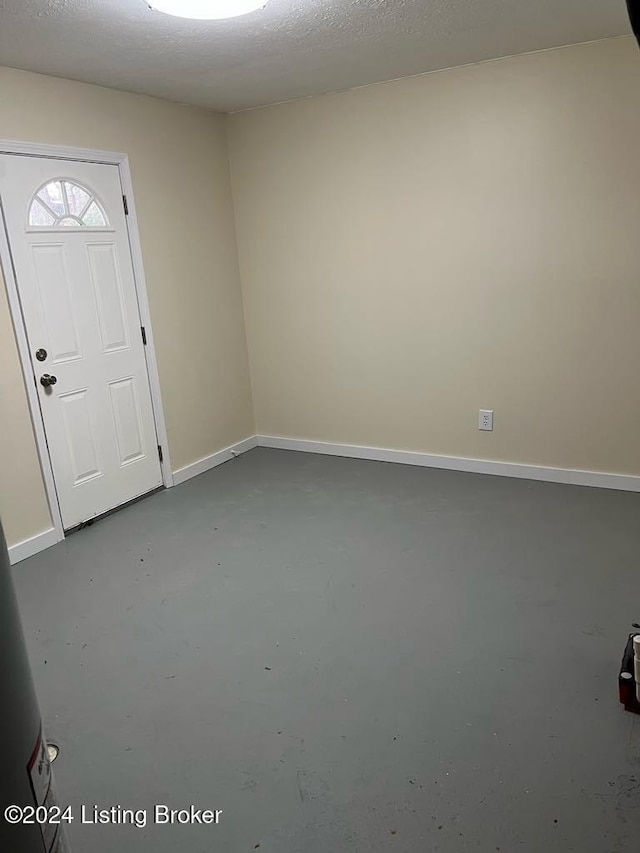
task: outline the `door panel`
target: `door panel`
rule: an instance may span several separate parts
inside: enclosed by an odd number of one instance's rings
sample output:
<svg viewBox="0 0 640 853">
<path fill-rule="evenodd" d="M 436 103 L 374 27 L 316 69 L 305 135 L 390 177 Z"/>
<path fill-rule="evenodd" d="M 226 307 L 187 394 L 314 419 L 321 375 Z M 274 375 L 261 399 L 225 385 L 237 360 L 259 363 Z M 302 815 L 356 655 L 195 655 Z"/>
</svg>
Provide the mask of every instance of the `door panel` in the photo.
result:
<svg viewBox="0 0 640 853">
<path fill-rule="evenodd" d="M 50 344 L 52 361 L 56 363 L 81 358 L 78 329 L 74 310 L 70 279 L 64 244 L 41 244 L 31 246 L 36 286 L 40 302 L 40 309 Z"/>
<path fill-rule="evenodd" d="M 110 383 L 109 387 L 121 465 L 129 464 L 144 456 L 144 438 L 137 392 L 134 376 Z"/>
<path fill-rule="evenodd" d="M 65 435 L 69 452 L 73 482 L 74 486 L 93 478 L 103 476 L 98 459 L 97 451 L 94 439 L 95 430 L 91 416 L 90 408 L 92 401 L 90 392 L 87 388 L 66 394 L 61 394 L 58 398 L 61 405 Z"/>
<path fill-rule="evenodd" d="M 0 155 L 0 193 L 51 461 L 64 527 L 69 528 L 162 485 L 154 420 L 118 167 L 15 155 Z M 55 376 L 55 383 L 46 388 L 39 383 L 42 376 Z M 34 353 L 41 348 L 48 352 L 44 361 L 37 361 Z"/>
<path fill-rule="evenodd" d="M 129 346 L 125 316 L 122 283 L 118 268 L 116 252 L 114 244 L 87 244 L 87 251 L 93 287 L 95 295 L 103 349 L 105 353 L 123 349 Z"/>
</svg>

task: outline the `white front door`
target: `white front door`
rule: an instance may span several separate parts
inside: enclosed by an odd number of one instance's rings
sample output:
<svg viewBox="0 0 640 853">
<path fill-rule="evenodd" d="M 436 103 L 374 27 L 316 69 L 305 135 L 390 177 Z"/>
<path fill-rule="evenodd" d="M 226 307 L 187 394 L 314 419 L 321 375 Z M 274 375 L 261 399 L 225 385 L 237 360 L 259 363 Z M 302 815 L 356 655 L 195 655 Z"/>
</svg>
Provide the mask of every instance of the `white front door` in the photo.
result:
<svg viewBox="0 0 640 853">
<path fill-rule="evenodd" d="M 162 480 L 154 420 L 118 166 L 17 155 L 0 155 L 0 197 L 30 350 L 63 525 L 67 529 L 161 486 Z"/>
</svg>

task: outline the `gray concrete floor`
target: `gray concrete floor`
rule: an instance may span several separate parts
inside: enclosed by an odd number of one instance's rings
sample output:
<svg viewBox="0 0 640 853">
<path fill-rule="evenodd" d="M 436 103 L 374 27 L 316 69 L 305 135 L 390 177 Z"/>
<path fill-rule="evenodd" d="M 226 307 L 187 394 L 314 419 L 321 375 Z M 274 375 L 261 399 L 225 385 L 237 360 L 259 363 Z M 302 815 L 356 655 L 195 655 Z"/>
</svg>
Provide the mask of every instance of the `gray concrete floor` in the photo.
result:
<svg viewBox="0 0 640 853">
<path fill-rule="evenodd" d="M 637 853 L 640 846 L 640 722 L 617 704 L 617 669 L 631 621 L 640 619 L 640 495 L 259 449 L 179 487 L 130 506 L 14 569 L 47 732 L 63 749 L 55 766 L 59 798 L 79 812 L 79 806 L 150 808 L 154 805 L 224 809 L 218 827 L 72 825 L 69 832 L 73 853 L 245 853 L 325 853 L 393 851 L 579 853 Z"/>
</svg>

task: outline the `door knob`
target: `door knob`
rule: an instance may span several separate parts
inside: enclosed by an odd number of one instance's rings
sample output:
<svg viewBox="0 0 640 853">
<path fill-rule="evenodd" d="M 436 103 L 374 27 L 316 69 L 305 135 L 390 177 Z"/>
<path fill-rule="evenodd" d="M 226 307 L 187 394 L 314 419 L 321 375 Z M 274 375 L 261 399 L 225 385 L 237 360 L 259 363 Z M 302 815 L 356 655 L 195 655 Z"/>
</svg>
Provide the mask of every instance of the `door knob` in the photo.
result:
<svg viewBox="0 0 640 853">
<path fill-rule="evenodd" d="M 41 385 L 46 388 L 53 385 L 57 384 L 57 377 L 53 375 L 45 374 L 40 378 Z"/>
</svg>

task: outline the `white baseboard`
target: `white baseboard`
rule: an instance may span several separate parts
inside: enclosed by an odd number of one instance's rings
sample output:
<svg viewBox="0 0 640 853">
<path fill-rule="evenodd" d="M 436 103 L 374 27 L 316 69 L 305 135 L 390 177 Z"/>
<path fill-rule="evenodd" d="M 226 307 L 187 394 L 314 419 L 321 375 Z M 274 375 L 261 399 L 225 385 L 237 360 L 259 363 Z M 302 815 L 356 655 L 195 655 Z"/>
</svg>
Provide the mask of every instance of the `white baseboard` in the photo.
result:
<svg viewBox="0 0 640 853">
<path fill-rule="evenodd" d="M 242 441 L 223 449 L 173 472 L 173 477 L 174 485 L 177 485 L 190 479 L 230 460 L 235 457 L 252 449 L 257 446 L 257 436 L 250 436 Z"/>
<path fill-rule="evenodd" d="M 255 435 L 184 467 L 173 473 L 174 484 L 176 485 L 223 463 L 257 446 L 257 439 Z M 65 536 L 60 534 L 53 527 L 30 538 L 8 547 L 10 561 L 12 565 L 38 553 L 62 540 Z"/>
<path fill-rule="evenodd" d="M 640 492 L 640 476 L 548 467 L 461 457 L 443 456 L 417 452 L 263 435 L 253 436 L 175 471 L 173 477 L 176 485 L 207 471 L 257 446 L 263 447 L 353 458 L 500 476 L 636 492 Z M 15 564 L 59 542 L 62 538 L 53 527 L 8 548 L 11 564 Z"/>
<path fill-rule="evenodd" d="M 434 455 L 426 453 L 306 440 L 285 437 L 257 435 L 257 446 L 403 464 L 473 473 L 478 473 L 558 483 L 640 492 L 640 476 L 559 468 L 459 457 Z"/>
<path fill-rule="evenodd" d="M 62 540 L 57 530 L 53 527 L 48 530 L 42 532 L 34 536 L 13 545 L 8 548 L 10 560 L 12 565 L 30 557 Z"/>
</svg>

